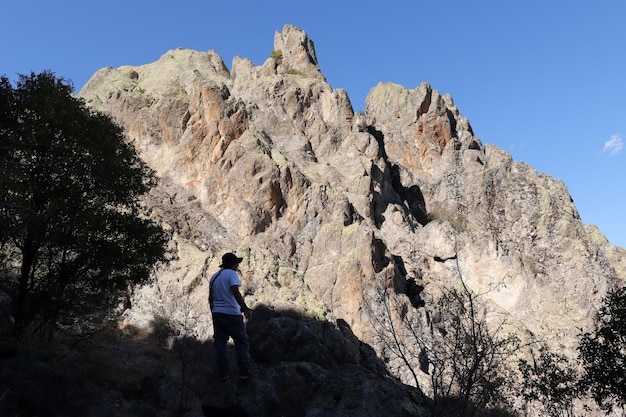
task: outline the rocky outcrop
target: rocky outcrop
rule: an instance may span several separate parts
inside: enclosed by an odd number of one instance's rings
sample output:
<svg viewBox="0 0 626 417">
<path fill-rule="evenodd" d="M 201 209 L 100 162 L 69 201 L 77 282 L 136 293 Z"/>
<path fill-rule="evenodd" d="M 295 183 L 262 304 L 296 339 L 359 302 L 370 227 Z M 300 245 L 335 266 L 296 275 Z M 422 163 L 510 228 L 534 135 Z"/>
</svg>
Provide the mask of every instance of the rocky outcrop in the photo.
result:
<svg viewBox="0 0 626 417">
<path fill-rule="evenodd" d="M 146 325 L 158 309 L 182 313 L 198 322 L 198 338 L 207 338 L 210 332 L 206 301 L 207 273 L 216 269 L 220 252 L 233 249 L 246 258 L 242 266 L 248 303 L 280 311 L 288 310 L 349 329 L 353 337 L 374 348 L 380 357 L 389 357 L 378 338 L 373 312 L 380 310 L 381 290 L 393 289 L 389 296 L 406 306 L 408 316 L 429 324 L 428 310 L 445 286 L 453 287 L 462 279 L 473 293 L 480 295 L 488 311 L 507 315 L 517 328 L 571 350 L 580 328 L 587 328 L 606 290 L 626 280 L 626 251 L 610 244 L 595 227 L 583 224 L 564 183 L 541 173 L 492 145 L 483 145 L 452 100 L 425 83 L 412 90 L 392 83 L 378 84 L 368 95 L 365 114 L 355 114 L 346 91 L 332 88 L 322 75 L 311 40 L 298 27 L 286 26 L 274 38 L 274 46 L 266 62 L 256 68 L 249 60 L 235 57 L 230 72 L 215 51 L 170 50 L 156 62 L 138 67 L 105 68 L 96 73 L 79 94 L 92 108 L 108 113 L 121 125 L 142 156 L 161 178 L 162 185 L 145 201 L 149 213 L 172 230 L 178 258 L 156 275 L 156 285 L 137 290 L 125 320 Z M 400 364 L 390 361 L 385 365 L 405 382 L 412 382 Z"/>
</svg>

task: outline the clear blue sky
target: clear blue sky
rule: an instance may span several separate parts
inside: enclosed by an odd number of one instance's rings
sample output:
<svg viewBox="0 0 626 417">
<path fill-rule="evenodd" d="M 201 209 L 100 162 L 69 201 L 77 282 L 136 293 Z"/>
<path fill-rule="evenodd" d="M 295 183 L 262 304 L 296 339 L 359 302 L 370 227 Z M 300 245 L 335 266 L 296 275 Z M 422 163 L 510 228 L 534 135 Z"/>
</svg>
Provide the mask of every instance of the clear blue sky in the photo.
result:
<svg viewBox="0 0 626 417">
<path fill-rule="evenodd" d="M 179 47 L 201 51 L 216 50 L 229 68 L 236 54 L 261 66 L 273 48 L 273 33 L 289 23 L 304 29 L 314 42 L 320 66 L 332 87 L 346 89 L 356 110 L 363 110 L 366 94 L 380 81 L 391 81 L 413 89 L 425 80 L 442 93 L 449 93 L 481 141 L 508 150 L 516 161 L 524 161 L 539 170 L 566 183 L 584 222 L 596 224 L 612 243 L 626 247 L 625 194 L 623 182 L 626 178 L 626 67 L 626 1 L 537 0 L 511 1 L 494 0 L 402 1 L 327 1 L 308 2 L 268 0 L 264 1 L 142 1 L 33 0 L 22 2 L 12 1 L 3 3 L 0 30 L 0 73 L 15 81 L 17 75 L 49 69 L 73 82 L 78 92 L 94 72 L 105 66 L 140 65 L 152 62 L 169 50 Z"/>
</svg>

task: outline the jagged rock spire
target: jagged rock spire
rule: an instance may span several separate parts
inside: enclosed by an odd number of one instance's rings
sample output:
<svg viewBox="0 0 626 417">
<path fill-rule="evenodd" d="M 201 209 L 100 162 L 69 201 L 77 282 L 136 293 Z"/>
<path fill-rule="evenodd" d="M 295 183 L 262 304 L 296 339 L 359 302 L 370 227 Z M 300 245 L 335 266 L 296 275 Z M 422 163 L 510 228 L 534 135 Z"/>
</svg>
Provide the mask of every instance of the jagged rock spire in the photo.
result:
<svg viewBox="0 0 626 417">
<path fill-rule="evenodd" d="M 319 66 L 313 42 L 303 30 L 293 25 L 285 25 L 282 32 L 276 32 L 274 38 L 274 50 L 275 54 L 279 59 L 282 72 L 287 71 L 296 71 L 309 77 L 318 78 L 324 78 Z"/>
</svg>

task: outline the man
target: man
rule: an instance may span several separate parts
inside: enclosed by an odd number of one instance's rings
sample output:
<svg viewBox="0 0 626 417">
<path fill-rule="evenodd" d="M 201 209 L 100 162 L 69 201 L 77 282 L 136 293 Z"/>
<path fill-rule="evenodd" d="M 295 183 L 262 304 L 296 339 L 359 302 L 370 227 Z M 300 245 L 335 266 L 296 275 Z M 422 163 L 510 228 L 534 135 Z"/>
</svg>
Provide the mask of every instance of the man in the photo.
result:
<svg viewBox="0 0 626 417">
<path fill-rule="evenodd" d="M 209 288 L 209 302 L 212 314 L 214 330 L 214 339 L 219 377 L 224 381 L 228 379 L 228 370 L 229 364 L 227 350 L 228 337 L 232 337 L 236 349 L 239 374 L 239 379 L 243 381 L 248 379 L 250 375 L 249 343 L 243 319 L 242 314 L 248 319 L 251 310 L 247 306 L 239 290 L 241 283 L 237 271 L 243 258 L 238 257 L 233 253 L 225 253 L 222 257 L 221 269 L 211 277 Z"/>
</svg>

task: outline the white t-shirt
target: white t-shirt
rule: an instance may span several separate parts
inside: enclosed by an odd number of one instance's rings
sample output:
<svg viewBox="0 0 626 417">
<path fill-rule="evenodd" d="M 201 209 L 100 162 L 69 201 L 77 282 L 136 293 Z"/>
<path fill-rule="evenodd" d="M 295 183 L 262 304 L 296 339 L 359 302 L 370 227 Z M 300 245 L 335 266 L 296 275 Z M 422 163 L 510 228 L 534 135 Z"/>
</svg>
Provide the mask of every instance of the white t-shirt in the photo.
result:
<svg viewBox="0 0 626 417">
<path fill-rule="evenodd" d="M 231 289 L 231 286 L 240 286 L 241 284 L 239 277 L 236 271 L 225 268 L 215 273 L 210 280 L 210 288 L 212 288 L 213 300 L 213 307 L 212 312 L 217 313 L 222 313 L 232 315 L 241 315 L 241 309 L 234 296 Z"/>
</svg>

